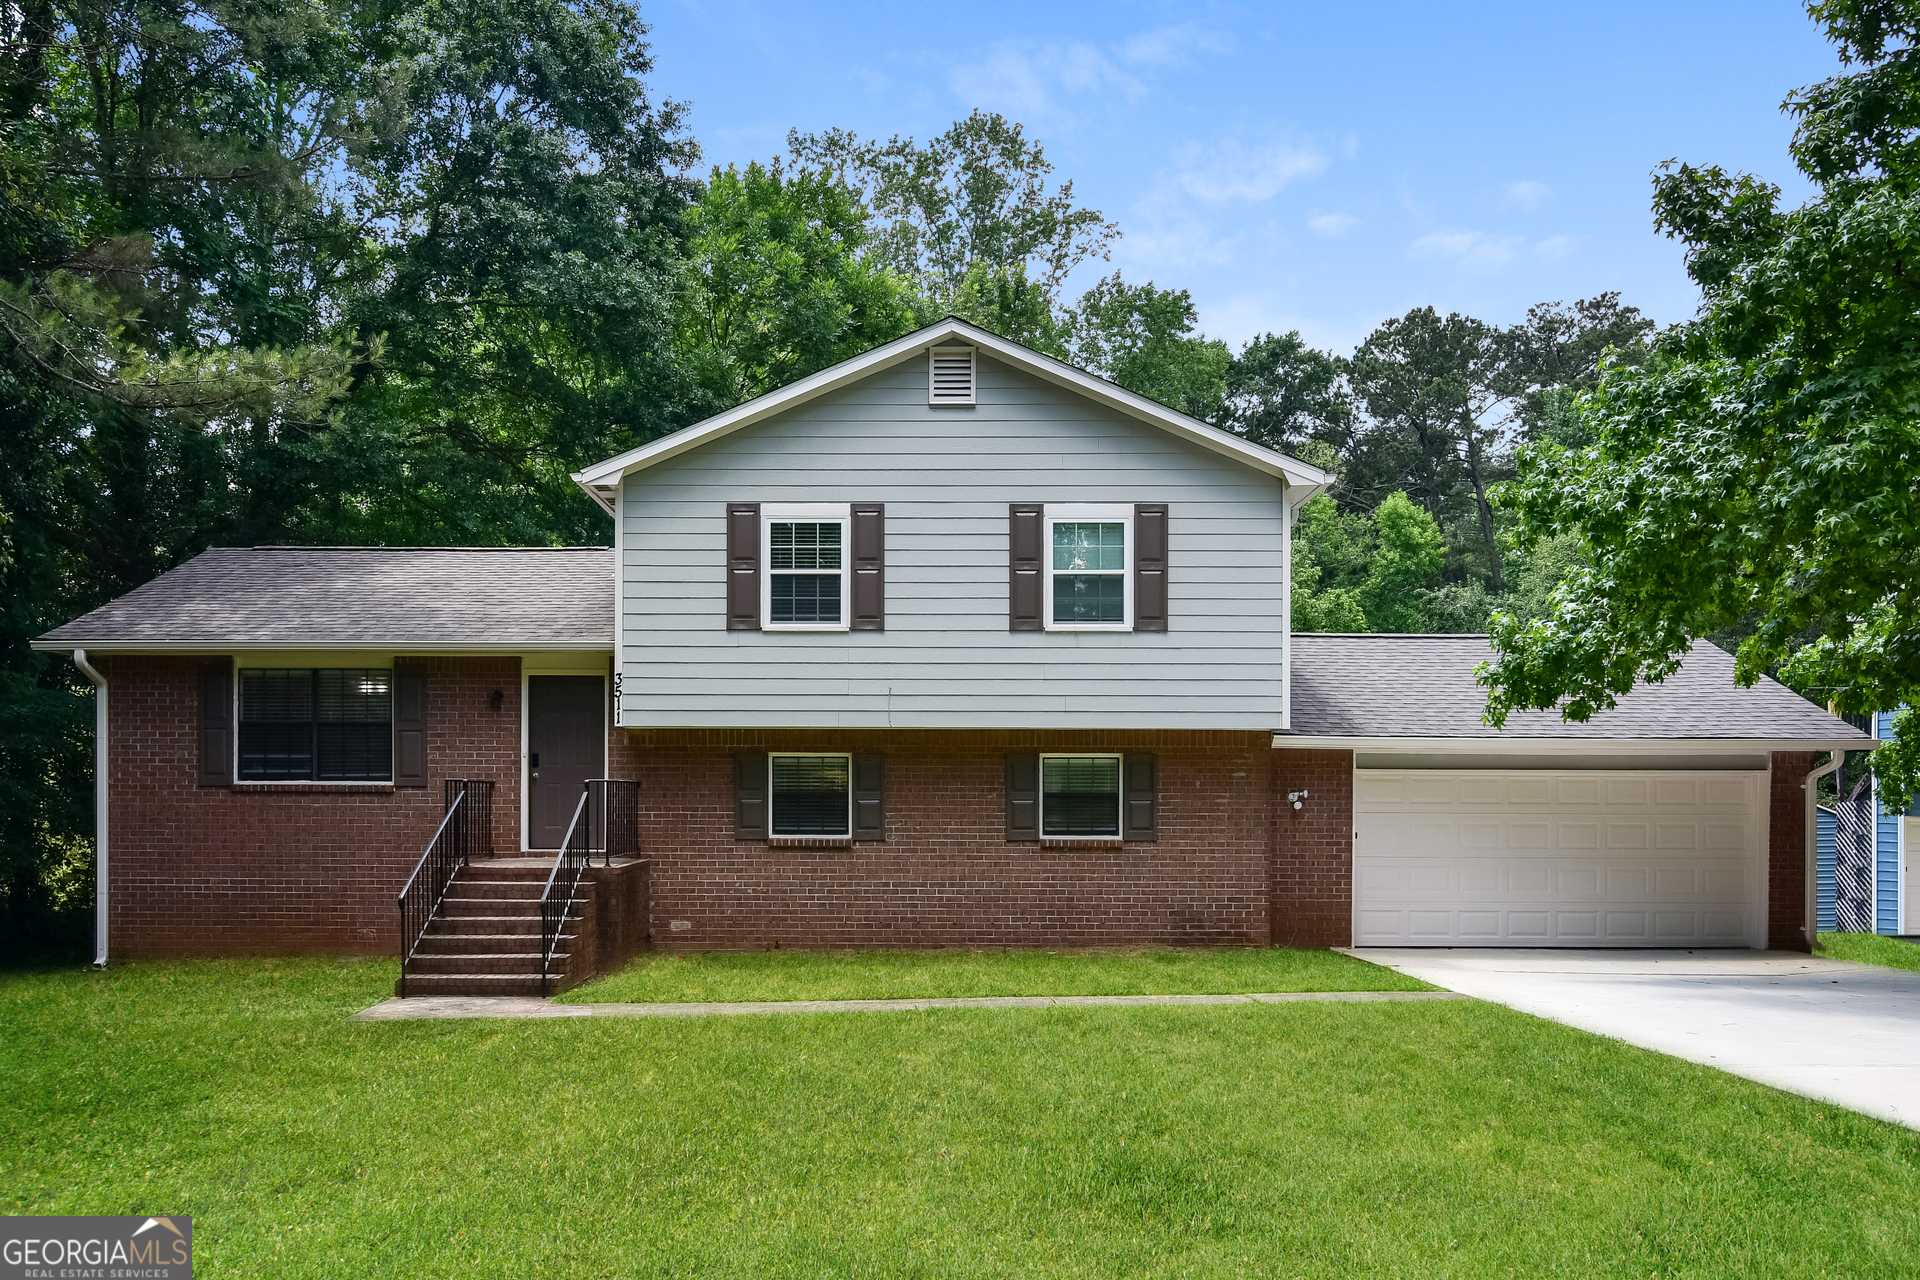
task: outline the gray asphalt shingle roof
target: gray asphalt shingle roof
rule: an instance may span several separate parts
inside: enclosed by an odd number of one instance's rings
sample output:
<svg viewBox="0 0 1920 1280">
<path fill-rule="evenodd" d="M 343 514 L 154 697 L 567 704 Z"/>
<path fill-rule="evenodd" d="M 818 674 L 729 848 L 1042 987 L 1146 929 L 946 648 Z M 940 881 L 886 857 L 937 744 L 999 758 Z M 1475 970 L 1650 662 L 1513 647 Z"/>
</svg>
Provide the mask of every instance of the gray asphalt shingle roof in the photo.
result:
<svg viewBox="0 0 1920 1280">
<path fill-rule="evenodd" d="M 1486 693 L 1475 681 L 1475 668 L 1493 655 L 1485 635 L 1441 636 L 1296 634 L 1292 640 L 1292 734 L 1322 736 L 1512 739 L 1752 739 L 1825 741 L 1869 737 L 1774 681 L 1764 678 L 1748 689 L 1733 683 L 1734 658 L 1710 643 L 1699 642 L 1674 675 L 1658 685 L 1641 685 L 1587 723 L 1564 722 L 1557 711 L 1515 711 L 1502 732 L 1481 722 Z"/>
<path fill-rule="evenodd" d="M 613 644 L 613 554 L 610 548 L 267 547 L 214 548 L 80 618 L 41 636 L 41 643 L 77 646 L 113 642 L 182 642 L 300 644 L 474 645 Z"/>
</svg>

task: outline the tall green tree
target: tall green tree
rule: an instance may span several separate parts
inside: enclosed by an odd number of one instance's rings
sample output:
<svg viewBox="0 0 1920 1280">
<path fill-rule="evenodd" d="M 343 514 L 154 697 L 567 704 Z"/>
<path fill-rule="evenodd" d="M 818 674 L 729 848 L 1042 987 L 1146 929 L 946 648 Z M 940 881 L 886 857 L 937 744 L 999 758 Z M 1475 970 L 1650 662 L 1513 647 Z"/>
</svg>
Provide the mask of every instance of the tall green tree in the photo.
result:
<svg viewBox="0 0 1920 1280">
<path fill-rule="evenodd" d="M 897 135 L 882 144 L 837 128 L 820 134 L 789 134 L 789 148 L 798 165 L 830 168 L 858 191 L 881 223 L 872 252 L 885 265 L 914 281 L 935 314 L 974 307 L 967 317 L 999 332 L 1050 337 L 1048 326 L 1036 323 L 1035 298 L 1043 299 L 1049 312 L 1058 306 L 1066 276 L 1085 260 L 1106 259 L 1119 227 L 1075 200 L 1072 181 L 1052 185 L 1053 167 L 1040 143 L 1027 137 L 1022 126 L 995 113 L 976 110 L 924 145 Z"/>
<path fill-rule="evenodd" d="M 1406 491 L 1437 519 L 1456 514 L 1464 496 L 1476 521 L 1484 569 L 1494 594 L 1503 590 L 1500 552 L 1488 488 L 1501 475 L 1501 409 L 1509 398 L 1505 370 L 1510 346 L 1496 327 L 1455 312 L 1443 317 L 1429 306 L 1383 323 L 1357 349 L 1349 365 L 1353 389 L 1366 406 L 1370 424 L 1353 442 L 1349 481 L 1362 489 Z"/>
<path fill-rule="evenodd" d="M 769 166 L 715 168 L 687 215 L 687 248 L 677 306 L 681 358 L 688 371 L 717 402 L 736 404 L 897 337 L 915 327 L 911 285 L 863 253 L 870 239 L 868 216 L 855 193 L 830 170 L 788 170 L 778 161 Z"/>
<path fill-rule="evenodd" d="M 1268 333 L 1248 342 L 1227 367 L 1223 402 L 1213 423 L 1263 446 L 1284 452 L 1301 452 L 1310 441 L 1343 449 L 1351 444 L 1355 413 L 1352 396 L 1345 382 L 1346 360 L 1308 346 L 1297 330 L 1281 335 Z"/>
<path fill-rule="evenodd" d="M 1637 681 L 1670 675 L 1691 642 L 1747 616 L 1758 620 L 1736 654 L 1738 679 L 1750 683 L 1772 667 L 1815 697 L 1856 713 L 1920 703 L 1920 415 L 1920 275 L 1910 258 L 1920 232 L 1920 5 L 1911 0 L 1827 0 L 1807 5 L 1844 62 L 1843 74 L 1793 93 L 1784 105 L 1799 121 L 1790 151 L 1816 195 L 1798 208 L 1782 209 L 1773 184 L 1714 166 L 1664 165 L 1653 184 L 1656 226 L 1681 240 L 1704 303 L 1697 319 L 1662 335 L 1643 365 L 1609 368 L 1580 409 L 1593 443 L 1571 451 L 1543 443 L 1524 453 L 1515 495 L 1524 540 L 1577 536 L 1588 564 L 1561 583 L 1549 617 L 1496 619 L 1497 662 L 1484 672 L 1490 720 L 1501 722 L 1514 707 L 1558 707 L 1576 721 L 1612 704 Z M 1920 722 L 1906 712 L 1876 763 L 1894 804 L 1920 788 Z"/>
<path fill-rule="evenodd" d="M 1067 318 L 1071 356 L 1080 366 L 1190 416 L 1205 419 L 1218 415 L 1225 399 L 1231 354 L 1223 342 L 1207 339 L 1197 331 L 1197 313 L 1187 290 L 1160 290 L 1151 283 L 1131 285 L 1116 272 L 1087 289 Z"/>
</svg>

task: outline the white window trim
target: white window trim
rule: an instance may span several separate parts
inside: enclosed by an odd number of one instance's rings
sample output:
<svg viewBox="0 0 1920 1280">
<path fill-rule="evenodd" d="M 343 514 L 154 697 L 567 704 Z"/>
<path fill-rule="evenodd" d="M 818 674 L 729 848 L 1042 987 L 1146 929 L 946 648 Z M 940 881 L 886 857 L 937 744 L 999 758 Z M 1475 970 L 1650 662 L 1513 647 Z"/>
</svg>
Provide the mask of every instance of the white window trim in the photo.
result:
<svg viewBox="0 0 1920 1280">
<path fill-rule="evenodd" d="M 819 839 L 850 839 L 852 834 L 853 780 L 851 752 L 768 752 L 768 771 L 766 780 L 767 832 L 769 839 L 792 840 Z M 776 831 L 775 797 L 773 773 L 774 761 L 779 758 L 836 758 L 846 761 L 848 782 L 847 795 L 847 809 L 843 831 L 834 833 L 813 833 L 801 834 L 781 833 Z"/>
<path fill-rule="evenodd" d="M 392 704 L 397 697 L 391 661 L 386 667 L 337 667 L 275 668 L 249 667 L 245 670 L 283 669 L 332 670 L 385 670 L 389 676 L 390 717 L 389 721 L 390 743 L 389 772 L 385 779 L 247 779 L 240 776 L 241 665 L 235 660 L 232 665 L 230 721 L 232 725 L 231 764 L 232 787 L 275 787 L 338 788 L 395 787 L 394 765 L 397 754 L 397 718 Z"/>
<path fill-rule="evenodd" d="M 1126 779 L 1123 753 L 1111 752 L 1086 751 L 1040 753 L 1038 779 L 1038 823 L 1040 838 L 1047 841 L 1069 841 L 1110 842 L 1123 839 L 1125 832 Z M 1119 789 L 1116 795 L 1116 831 L 1109 835 L 1051 835 L 1046 832 L 1045 819 L 1046 792 L 1045 779 L 1045 765 L 1049 759 L 1112 759 L 1119 763 Z"/>
<path fill-rule="evenodd" d="M 1045 504 L 1043 523 L 1043 553 L 1045 565 L 1042 610 L 1045 631 L 1052 632 L 1131 632 L 1134 620 L 1134 510 L 1131 504 Z M 1054 577 L 1053 536 L 1056 523 L 1089 522 L 1124 523 L 1123 568 L 1119 571 L 1123 584 L 1123 619 L 1117 623 L 1058 623 L 1054 616 Z"/>
<path fill-rule="evenodd" d="M 850 632 L 851 531 L 849 503 L 768 503 L 762 505 L 760 527 L 761 598 L 760 602 L 761 630 L 766 631 L 791 632 Z M 839 623 L 776 623 L 771 620 L 771 588 L 774 571 L 771 564 L 771 530 L 774 522 L 797 521 L 816 523 L 837 523 L 841 526 L 840 619 Z"/>
</svg>

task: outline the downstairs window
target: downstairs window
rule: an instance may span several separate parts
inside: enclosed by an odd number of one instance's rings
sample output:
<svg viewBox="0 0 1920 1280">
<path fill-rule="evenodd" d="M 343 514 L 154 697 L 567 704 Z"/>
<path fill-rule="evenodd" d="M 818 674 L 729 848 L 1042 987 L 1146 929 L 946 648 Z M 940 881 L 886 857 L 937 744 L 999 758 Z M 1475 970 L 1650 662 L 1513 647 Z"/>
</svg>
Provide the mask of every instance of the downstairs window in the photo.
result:
<svg viewBox="0 0 1920 1280">
<path fill-rule="evenodd" d="M 777 837 L 847 837 L 851 835 L 851 756 L 847 754 L 792 754 L 774 753 L 769 756 L 771 812 L 770 834 Z"/>
<path fill-rule="evenodd" d="M 1118 838 L 1121 833 L 1121 756 L 1117 754 L 1091 755 L 1041 755 L 1040 834 L 1046 838 Z"/>
<path fill-rule="evenodd" d="M 387 669 L 243 669 L 239 670 L 238 775 L 239 781 L 392 781 L 392 671 Z"/>
</svg>

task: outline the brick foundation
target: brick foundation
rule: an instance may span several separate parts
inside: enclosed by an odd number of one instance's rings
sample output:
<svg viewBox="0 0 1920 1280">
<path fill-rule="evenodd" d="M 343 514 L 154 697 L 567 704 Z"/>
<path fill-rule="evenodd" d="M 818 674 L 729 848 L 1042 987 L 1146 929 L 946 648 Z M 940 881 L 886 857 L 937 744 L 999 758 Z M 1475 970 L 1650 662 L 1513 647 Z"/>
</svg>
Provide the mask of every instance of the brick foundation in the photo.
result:
<svg viewBox="0 0 1920 1280">
<path fill-rule="evenodd" d="M 615 766 L 642 780 L 642 850 L 650 862 L 654 946 L 669 949 L 750 949 L 771 946 L 913 948 L 970 945 L 1265 944 L 1269 936 L 1270 746 L 1263 732 L 798 731 L 636 730 L 616 732 Z M 1005 842 L 1004 759 L 1010 751 L 1137 750 L 1158 753 L 1159 841 L 1122 847 L 1062 848 Z M 733 752 L 752 749 L 885 753 L 888 841 L 839 847 L 779 847 L 733 839 Z"/>
<path fill-rule="evenodd" d="M 428 660 L 428 787 L 401 791 L 384 785 L 197 787 L 199 678 L 205 659 L 119 656 L 99 660 L 110 687 L 110 953 L 116 959 L 163 955 L 311 952 L 394 953 L 398 942 L 395 896 L 441 819 L 445 777 L 494 778 L 495 848 L 507 853 L 517 849 L 520 682 L 518 658 L 438 658 Z M 494 690 L 503 693 L 499 709 L 490 706 Z"/>
<path fill-rule="evenodd" d="M 1772 769 L 1769 802 L 1768 913 L 1768 947 L 1775 949 L 1809 952 L 1812 948 L 1806 934 L 1806 886 L 1807 870 L 1805 777 L 1812 767 L 1812 753 L 1774 753 L 1771 758 Z"/>
<path fill-rule="evenodd" d="M 1304 947 L 1348 946 L 1352 941 L 1353 903 L 1352 865 L 1353 755 L 1348 750 L 1271 750 L 1273 810 L 1272 939 L 1274 945 Z M 1300 810 L 1294 810 L 1286 799 L 1288 793 L 1307 791 Z"/>
</svg>

